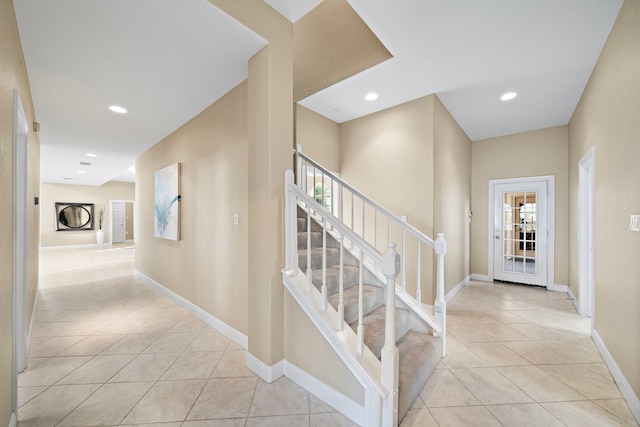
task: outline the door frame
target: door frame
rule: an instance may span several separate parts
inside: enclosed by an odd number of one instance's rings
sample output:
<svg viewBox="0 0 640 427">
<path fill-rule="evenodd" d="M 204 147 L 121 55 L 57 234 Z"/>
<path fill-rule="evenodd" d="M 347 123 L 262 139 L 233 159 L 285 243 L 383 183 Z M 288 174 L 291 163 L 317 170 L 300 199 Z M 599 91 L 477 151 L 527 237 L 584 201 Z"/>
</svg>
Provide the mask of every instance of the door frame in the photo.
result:
<svg viewBox="0 0 640 427">
<path fill-rule="evenodd" d="M 29 239 L 28 222 L 28 202 L 29 152 L 29 128 L 28 121 L 21 102 L 18 91 L 14 89 L 13 94 L 14 121 L 13 132 L 13 146 L 14 152 L 13 167 L 14 191 L 13 223 L 14 227 L 13 246 L 13 308 L 13 338 L 14 360 L 13 366 L 14 382 L 13 408 L 17 415 L 17 389 L 18 373 L 22 372 L 27 366 L 28 341 L 27 320 L 28 268 Z"/>
<path fill-rule="evenodd" d="M 579 160 L 578 215 L 578 309 L 580 315 L 591 317 L 591 327 L 593 330 L 594 314 L 594 284 L 595 216 L 595 145 Z"/>
<path fill-rule="evenodd" d="M 127 216 L 126 215 L 126 203 L 133 203 L 135 207 L 135 200 L 122 200 L 118 199 L 116 200 L 109 200 L 109 238 L 110 244 L 113 244 L 113 203 L 121 203 L 124 205 L 123 210 L 123 215 Z M 126 234 L 126 218 L 125 216 L 123 235 L 123 243 L 127 243 Z M 134 214 L 134 225 L 136 220 Z"/>
<path fill-rule="evenodd" d="M 555 178 L 552 174 L 545 176 L 539 176 L 515 178 L 489 180 L 489 211 L 487 232 L 488 240 L 487 246 L 488 254 L 488 277 L 490 281 L 494 281 L 494 242 L 495 186 L 502 184 L 516 184 L 543 181 L 547 183 L 547 255 L 546 259 L 547 267 L 546 288 L 552 290 L 555 288 L 554 266 L 555 226 Z"/>
</svg>

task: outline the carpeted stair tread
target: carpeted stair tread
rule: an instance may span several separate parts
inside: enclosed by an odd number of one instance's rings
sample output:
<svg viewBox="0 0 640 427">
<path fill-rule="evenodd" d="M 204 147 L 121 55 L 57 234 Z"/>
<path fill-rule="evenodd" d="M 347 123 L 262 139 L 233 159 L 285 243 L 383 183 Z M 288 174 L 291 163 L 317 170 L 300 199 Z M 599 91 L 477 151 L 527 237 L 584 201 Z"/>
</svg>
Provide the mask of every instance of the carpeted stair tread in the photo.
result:
<svg viewBox="0 0 640 427">
<path fill-rule="evenodd" d="M 330 295 L 338 292 L 339 288 L 340 267 L 339 264 L 328 267 L 326 273 L 327 294 Z M 343 265 L 343 286 L 345 290 L 357 284 L 358 282 L 358 277 L 359 269 L 357 266 L 347 265 Z M 322 285 L 322 268 L 312 271 L 312 282 L 319 291 Z"/>
<path fill-rule="evenodd" d="M 323 259 L 323 248 L 311 248 L 311 270 L 322 269 Z M 326 255 L 327 259 L 326 263 L 327 267 L 338 264 L 340 259 L 340 252 L 339 248 L 328 248 L 326 250 Z M 298 267 L 304 272 L 307 268 L 307 249 L 298 249 Z"/>
<path fill-rule="evenodd" d="M 363 317 L 364 337 L 364 344 L 373 352 L 376 357 L 380 358 L 381 350 L 384 344 L 385 336 L 385 324 L 386 306 L 381 306 Z M 401 337 L 409 330 L 410 324 L 410 311 L 396 307 L 396 340 Z M 349 325 L 357 332 L 357 320 Z"/>
<path fill-rule="evenodd" d="M 410 331 L 397 341 L 400 356 L 399 365 L 399 384 L 398 407 L 399 421 L 400 423 L 411 407 L 437 365 L 441 359 L 442 349 L 442 340 L 429 334 L 414 331 Z"/>
<path fill-rule="evenodd" d="M 380 286 L 365 284 L 363 284 L 363 312 L 365 315 L 379 307 L 384 303 L 384 289 Z M 352 286 L 344 291 L 343 297 L 344 311 L 344 320 L 348 325 L 356 321 L 357 321 L 358 312 L 359 290 L 359 286 Z M 337 310 L 339 301 L 339 296 L 338 292 L 328 296 L 329 303 Z"/>
</svg>

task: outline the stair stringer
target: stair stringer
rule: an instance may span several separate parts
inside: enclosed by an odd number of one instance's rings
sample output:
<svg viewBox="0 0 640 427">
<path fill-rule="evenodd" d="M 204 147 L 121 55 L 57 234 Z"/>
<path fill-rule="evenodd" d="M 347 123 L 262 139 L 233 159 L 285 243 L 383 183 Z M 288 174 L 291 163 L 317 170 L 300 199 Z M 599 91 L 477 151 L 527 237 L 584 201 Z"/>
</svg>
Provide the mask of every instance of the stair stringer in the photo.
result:
<svg viewBox="0 0 640 427">
<path fill-rule="evenodd" d="M 364 426 L 382 426 L 382 413 L 384 401 L 390 397 L 389 393 L 377 378 L 381 375 L 381 363 L 365 345 L 362 354 L 357 354 L 357 334 L 345 323 L 342 330 L 336 330 L 329 325 L 337 325 L 339 317 L 337 311 L 329 304 L 325 310 L 322 310 L 322 294 L 313 286 L 309 292 L 306 277 L 302 271 L 298 270 L 298 275 L 293 275 L 283 270 L 283 282 L 287 290 L 296 301 L 329 345 L 364 389 L 364 406 L 360 409 L 360 420 L 353 420 Z M 322 377 L 317 379 L 322 381 Z"/>
</svg>

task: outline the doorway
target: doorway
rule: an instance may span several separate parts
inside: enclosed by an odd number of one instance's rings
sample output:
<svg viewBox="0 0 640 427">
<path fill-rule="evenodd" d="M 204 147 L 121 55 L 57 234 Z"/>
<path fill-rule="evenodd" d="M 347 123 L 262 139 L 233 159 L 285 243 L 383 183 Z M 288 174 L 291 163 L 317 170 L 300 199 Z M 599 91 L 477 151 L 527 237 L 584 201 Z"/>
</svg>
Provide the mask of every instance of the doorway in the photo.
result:
<svg viewBox="0 0 640 427">
<path fill-rule="evenodd" d="M 28 187 L 29 165 L 28 122 L 17 91 L 14 89 L 14 130 L 13 134 L 14 152 L 14 237 L 13 245 L 14 259 L 13 269 L 14 273 L 13 285 L 14 305 L 14 332 L 13 337 L 14 359 L 14 410 L 17 410 L 17 375 L 27 367 L 28 337 L 27 320 L 28 268 Z"/>
<path fill-rule="evenodd" d="M 111 243 L 119 243 L 130 242 L 134 240 L 133 230 L 134 230 L 134 201 L 116 200 L 110 200 L 110 219 Z"/>
<path fill-rule="evenodd" d="M 595 147 L 592 147 L 583 157 L 579 163 L 578 215 L 578 308 L 580 315 L 592 317 L 592 329 L 593 327 L 593 302 L 594 280 L 594 234 L 595 168 Z"/>
<path fill-rule="evenodd" d="M 490 181 L 490 216 L 489 237 L 490 241 L 489 256 L 489 270 L 493 280 L 548 287 L 553 281 L 550 277 L 553 271 L 553 176 Z"/>
</svg>

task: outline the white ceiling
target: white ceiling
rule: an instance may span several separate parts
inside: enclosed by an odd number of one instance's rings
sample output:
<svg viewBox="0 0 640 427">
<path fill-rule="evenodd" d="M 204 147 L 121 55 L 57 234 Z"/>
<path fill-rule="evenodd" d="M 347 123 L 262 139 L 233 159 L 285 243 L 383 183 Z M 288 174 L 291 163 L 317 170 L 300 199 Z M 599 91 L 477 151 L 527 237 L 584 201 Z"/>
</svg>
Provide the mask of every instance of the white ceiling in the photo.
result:
<svg viewBox="0 0 640 427">
<path fill-rule="evenodd" d="M 41 124 L 41 180 L 48 182 L 100 185 L 112 179 L 133 181 L 134 174 L 127 171 L 137 156 L 185 123 L 247 77 L 247 60 L 264 45 L 265 41 L 211 5 L 207 0 L 121 0 L 101 1 L 69 0 L 13 0 L 38 120 Z M 347 0 L 391 52 L 393 58 L 300 101 L 302 105 L 340 123 L 435 92 L 473 141 L 474 140 L 568 123 L 621 6 L 623 0 L 401 0 Z M 293 23 L 317 5 L 321 0 L 264 0 Z M 499 101 L 499 95 L 512 89 L 520 95 L 510 102 Z M 117 115 L 106 108 L 114 103 L 129 109 L 128 115 Z M 364 95 L 375 90 L 380 96 L 375 102 L 364 101 Z M 98 155 L 94 160 L 85 156 L 90 151 Z M 91 166 L 81 167 L 80 163 L 89 161 Z"/>
</svg>

